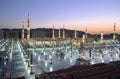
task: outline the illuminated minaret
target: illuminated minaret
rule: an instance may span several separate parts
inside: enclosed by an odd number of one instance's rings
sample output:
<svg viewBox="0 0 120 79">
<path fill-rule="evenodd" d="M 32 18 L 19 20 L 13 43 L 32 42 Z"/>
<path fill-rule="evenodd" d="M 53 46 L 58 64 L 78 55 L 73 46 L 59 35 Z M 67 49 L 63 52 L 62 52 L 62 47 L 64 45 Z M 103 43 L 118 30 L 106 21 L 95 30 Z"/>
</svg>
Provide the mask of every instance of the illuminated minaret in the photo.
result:
<svg viewBox="0 0 120 79">
<path fill-rule="evenodd" d="M 85 35 L 83 33 L 82 40 L 83 44 L 85 41 Z"/>
<path fill-rule="evenodd" d="M 76 40 L 77 36 L 77 31 L 75 29 L 74 37 Z"/>
<path fill-rule="evenodd" d="M 61 38 L 61 32 L 59 27 L 59 31 L 58 35 L 59 33 L 58 38 Z"/>
<path fill-rule="evenodd" d="M 24 23 L 22 26 L 22 39 L 24 39 Z"/>
<path fill-rule="evenodd" d="M 85 35 L 85 39 L 87 39 L 87 26 L 86 28 Z"/>
<path fill-rule="evenodd" d="M 63 26 L 63 40 L 65 37 L 65 28 Z"/>
<path fill-rule="evenodd" d="M 27 25 L 27 40 L 31 39 L 30 38 L 30 19 L 29 14 L 28 12 L 28 16 Z"/>
<path fill-rule="evenodd" d="M 103 41 L 103 31 L 101 34 L 101 44 Z"/>
<path fill-rule="evenodd" d="M 53 41 L 54 39 L 54 23 L 53 25 L 52 36 Z"/>
<path fill-rule="evenodd" d="M 113 29 L 114 33 L 113 36 L 113 40 L 117 39 L 116 38 L 115 34 L 116 28 L 116 24 L 114 22 L 114 31 Z"/>
</svg>

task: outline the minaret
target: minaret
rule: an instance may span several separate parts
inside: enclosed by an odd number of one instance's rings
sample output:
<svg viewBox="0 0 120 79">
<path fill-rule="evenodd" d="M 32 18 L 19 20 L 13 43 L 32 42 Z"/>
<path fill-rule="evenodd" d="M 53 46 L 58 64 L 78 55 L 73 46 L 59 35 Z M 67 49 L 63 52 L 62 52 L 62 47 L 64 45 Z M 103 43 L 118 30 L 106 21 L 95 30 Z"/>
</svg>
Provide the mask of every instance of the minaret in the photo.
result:
<svg viewBox="0 0 120 79">
<path fill-rule="evenodd" d="M 117 39 L 116 38 L 115 34 L 116 28 L 116 24 L 114 22 L 114 31 L 113 29 L 114 33 L 113 36 L 113 40 Z"/>
<path fill-rule="evenodd" d="M 76 40 L 77 36 L 77 31 L 75 29 L 74 37 Z"/>
<path fill-rule="evenodd" d="M 28 12 L 28 16 L 27 25 L 27 40 L 31 39 L 30 38 L 30 19 L 29 14 Z"/>
<path fill-rule="evenodd" d="M 24 23 L 22 26 L 22 39 L 24 39 Z"/>
<path fill-rule="evenodd" d="M 54 25 L 53 23 L 53 27 L 52 36 L 53 41 L 54 39 Z"/>
<path fill-rule="evenodd" d="M 60 31 L 61 33 L 60 28 L 59 26 L 59 31 L 58 35 L 59 33 L 58 37 L 60 40 L 61 36 L 61 35 Z"/>
<path fill-rule="evenodd" d="M 103 41 L 103 31 L 101 34 L 101 44 Z"/>
<path fill-rule="evenodd" d="M 65 28 L 63 26 L 63 40 L 65 37 Z"/>
<path fill-rule="evenodd" d="M 87 38 L 87 28 L 86 26 L 85 38 L 86 40 Z"/>
<path fill-rule="evenodd" d="M 85 41 L 85 35 L 83 33 L 82 39 L 82 43 L 86 42 Z"/>
</svg>

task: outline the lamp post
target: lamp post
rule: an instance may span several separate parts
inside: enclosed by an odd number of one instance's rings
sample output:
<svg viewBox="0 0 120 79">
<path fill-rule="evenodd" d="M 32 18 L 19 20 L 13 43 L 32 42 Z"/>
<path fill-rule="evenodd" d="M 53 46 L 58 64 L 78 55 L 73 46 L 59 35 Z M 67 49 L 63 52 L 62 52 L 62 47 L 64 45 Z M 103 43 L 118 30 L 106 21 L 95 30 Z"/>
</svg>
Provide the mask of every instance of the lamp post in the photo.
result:
<svg viewBox="0 0 120 79">
<path fill-rule="evenodd" d="M 30 62 L 31 66 L 30 64 L 31 69 L 30 74 L 33 74 L 32 67 L 33 67 L 32 63 L 33 65 L 33 60 L 32 51 L 30 55 L 31 56 L 30 59 L 31 57 Z M 34 52 L 34 49 L 33 50 Z"/>
<path fill-rule="evenodd" d="M 72 43 L 70 38 L 71 48 L 71 58 L 72 56 Z"/>
<path fill-rule="evenodd" d="M 30 67 L 30 57 L 29 50 L 27 50 L 28 60 L 27 58 L 28 62 L 28 67 Z"/>
</svg>

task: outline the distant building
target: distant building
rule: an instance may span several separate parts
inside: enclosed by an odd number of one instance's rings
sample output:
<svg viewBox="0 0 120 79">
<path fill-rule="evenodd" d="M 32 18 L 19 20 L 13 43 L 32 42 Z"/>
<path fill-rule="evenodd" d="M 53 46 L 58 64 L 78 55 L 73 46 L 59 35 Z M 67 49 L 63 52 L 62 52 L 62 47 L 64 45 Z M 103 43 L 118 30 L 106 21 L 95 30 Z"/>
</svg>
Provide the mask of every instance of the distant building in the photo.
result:
<svg viewBox="0 0 120 79">
<path fill-rule="evenodd" d="M 17 29 L 2 29 L 3 31 L 3 38 L 6 39 L 17 38 L 21 37 L 19 35 L 20 31 Z"/>
<path fill-rule="evenodd" d="M 22 26 L 22 33 L 21 36 L 22 34 L 22 39 L 24 39 L 24 23 Z"/>
<path fill-rule="evenodd" d="M 32 38 L 45 38 L 46 37 L 46 33 L 41 31 L 32 31 L 31 34 Z"/>
<path fill-rule="evenodd" d="M 0 39 L 3 39 L 3 35 L 4 31 L 2 30 L 0 30 Z"/>
</svg>

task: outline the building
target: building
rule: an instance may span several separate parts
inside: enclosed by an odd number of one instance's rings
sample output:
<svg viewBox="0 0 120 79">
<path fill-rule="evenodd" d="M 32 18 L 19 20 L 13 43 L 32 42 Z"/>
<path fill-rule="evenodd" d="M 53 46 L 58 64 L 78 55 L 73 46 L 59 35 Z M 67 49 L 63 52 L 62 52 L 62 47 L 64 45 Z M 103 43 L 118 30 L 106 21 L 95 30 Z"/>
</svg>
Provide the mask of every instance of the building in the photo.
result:
<svg viewBox="0 0 120 79">
<path fill-rule="evenodd" d="M 2 30 L 0 30 L 0 39 L 3 39 L 3 35 L 4 31 Z"/>
</svg>

